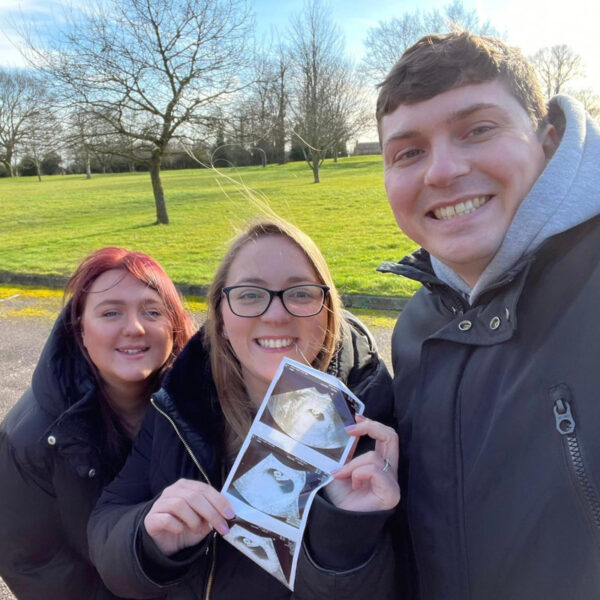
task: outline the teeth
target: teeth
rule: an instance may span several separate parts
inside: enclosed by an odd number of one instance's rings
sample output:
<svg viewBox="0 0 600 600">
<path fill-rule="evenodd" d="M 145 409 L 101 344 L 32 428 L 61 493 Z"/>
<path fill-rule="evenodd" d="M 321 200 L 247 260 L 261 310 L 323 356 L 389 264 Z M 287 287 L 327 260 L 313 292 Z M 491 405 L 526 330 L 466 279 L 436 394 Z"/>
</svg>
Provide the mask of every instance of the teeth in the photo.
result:
<svg viewBox="0 0 600 600">
<path fill-rule="evenodd" d="M 258 338 L 257 340 L 258 344 L 262 347 L 269 348 L 281 348 L 290 346 L 294 343 L 294 338 L 281 338 L 277 339 L 267 338 Z"/>
<path fill-rule="evenodd" d="M 118 351 L 122 353 L 124 353 L 130 355 L 138 354 L 144 352 L 144 349 L 122 349 Z"/>
<path fill-rule="evenodd" d="M 481 196 L 462 202 L 456 203 L 458 204 L 439 208 L 434 211 L 435 217 L 439 220 L 445 220 L 471 213 L 473 212 L 486 203 L 492 196 Z"/>
</svg>

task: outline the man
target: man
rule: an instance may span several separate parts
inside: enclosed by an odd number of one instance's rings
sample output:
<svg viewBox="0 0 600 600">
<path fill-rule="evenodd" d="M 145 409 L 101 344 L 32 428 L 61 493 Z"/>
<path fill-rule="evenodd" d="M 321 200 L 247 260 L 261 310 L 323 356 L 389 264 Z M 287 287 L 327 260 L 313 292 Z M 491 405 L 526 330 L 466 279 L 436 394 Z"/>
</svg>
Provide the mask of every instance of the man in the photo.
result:
<svg viewBox="0 0 600 600">
<path fill-rule="evenodd" d="M 399 227 L 422 248 L 398 263 L 385 263 L 379 268 L 423 283 L 398 321 L 392 341 L 396 406 L 403 456 L 403 503 L 414 576 L 414 597 L 424 600 L 589 600 L 600 597 L 600 320 L 600 129 L 574 100 L 558 96 L 546 107 L 533 69 L 519 51 L 491 38 L 456 33 L 423 38 L 403 55 L 381 86 L 377 108 L 388 198 Z"/>
</svg>

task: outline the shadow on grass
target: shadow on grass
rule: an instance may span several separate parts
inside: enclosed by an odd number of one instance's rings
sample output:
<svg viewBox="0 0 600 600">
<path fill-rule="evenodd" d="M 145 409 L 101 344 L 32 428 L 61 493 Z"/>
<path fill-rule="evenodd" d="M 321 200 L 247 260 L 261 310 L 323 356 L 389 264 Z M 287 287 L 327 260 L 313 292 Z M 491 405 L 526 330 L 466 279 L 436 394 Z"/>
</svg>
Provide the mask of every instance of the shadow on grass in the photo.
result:
<svg viewBox="0 0 600 600">
<path fill-rule="evenodd" d="M 346 161 L 338 163 L 328 162 L 324 164 L 321 168 L 332 169 L 339 167 L 343 167 L 344 170 L 368 169 L 372 169 L 374 165 L 376 165 L 378 161 L 374 161 Z"/>
<path fill-rule="evenodd" d="M 77 242 L 94 238 L 100 236 L 105 236 L 109 235 L 122 234 L 126 232 L 155 227 L 159 225 L 156 221 L 114 229 L 108 229 L 98 230 L 85 235 L 73 236 L 59 236 L 54 240 L 48 240 L 44 243 L 46 248 L 56 246 L 60 246 L 66 240 L 69 242 Z M 25 243 L 20 245 L 12 245 L 8 248 L 4 247 L 10 251 L 19 250 L 31 250 L 32 247 L 30 243 Z"/>
</svg>

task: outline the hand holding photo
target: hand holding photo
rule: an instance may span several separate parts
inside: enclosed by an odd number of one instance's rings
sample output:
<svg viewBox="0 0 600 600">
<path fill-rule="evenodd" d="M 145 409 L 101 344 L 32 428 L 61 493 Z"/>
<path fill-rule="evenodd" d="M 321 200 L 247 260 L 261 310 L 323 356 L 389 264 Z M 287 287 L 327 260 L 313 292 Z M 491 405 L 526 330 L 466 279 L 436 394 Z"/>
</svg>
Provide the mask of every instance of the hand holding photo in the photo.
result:
<svg viewBox="0 0 600 600">
<path fill-rule="evenodd" d="M 234 507 L 237 516 L 229 523 L 231 530 L 224 538 L 293 591 L 298 557 L 310 507 L 317 491 L 332 480 L 332 472 L 344 465 L 355 439 L 345 428 L 356 423 L 355 415 L 362 414 L 364 405 L 344 384 L 332 376 L 284 357 L 281 362 L 222 489 L 222 493 Z M 281 564 L 282 553 L 273 551 L 277 547 L 277 540 L 289 549 L 289 557 Z"/>
</svg>

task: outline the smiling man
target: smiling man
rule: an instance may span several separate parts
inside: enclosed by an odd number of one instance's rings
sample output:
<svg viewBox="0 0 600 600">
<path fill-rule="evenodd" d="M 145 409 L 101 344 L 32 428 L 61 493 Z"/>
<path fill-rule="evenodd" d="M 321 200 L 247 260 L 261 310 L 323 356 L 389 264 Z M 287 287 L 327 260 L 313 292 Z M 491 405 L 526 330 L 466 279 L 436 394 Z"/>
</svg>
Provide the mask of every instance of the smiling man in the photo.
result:
<svg viewBox="0 0 600 600">
<path fill-rule="evenodd" d="M 384 160 L 386 192 L 399 227 L 422 248 L 397 263 L 384 263 L 379 270 L 412 278 L 423 284 L 398 320 L 392 343 L 397 417 L 403 448 L 403 512 L 410 569 L 403 580 L 413 588 L 406 596 L 427 600 L 559 600 L 587 600 L 600 596 L 600 327 L 596 317 L 600 300 L 600 128 L 575 100 L 562 96 L 545 105 L 534 70 L 518 50 L 492 38 L 457 33 L 423 38 L 403 55 L 380 87 L 377 115 Z"/>
</svg>

